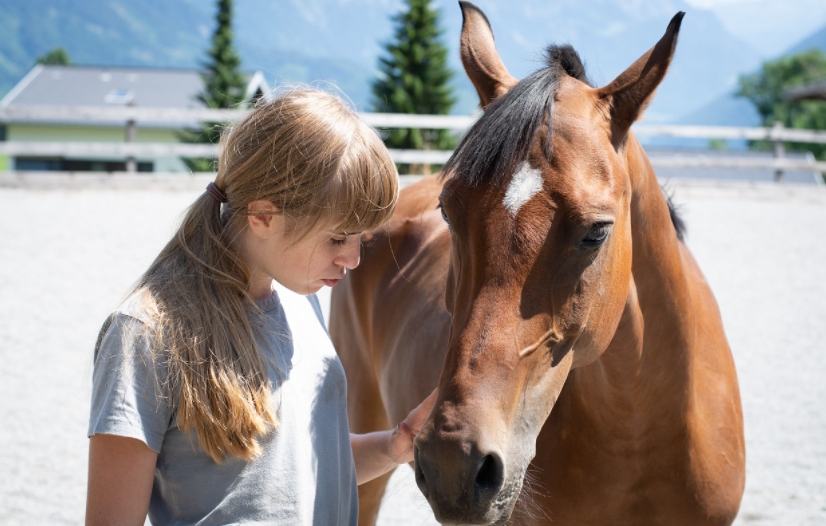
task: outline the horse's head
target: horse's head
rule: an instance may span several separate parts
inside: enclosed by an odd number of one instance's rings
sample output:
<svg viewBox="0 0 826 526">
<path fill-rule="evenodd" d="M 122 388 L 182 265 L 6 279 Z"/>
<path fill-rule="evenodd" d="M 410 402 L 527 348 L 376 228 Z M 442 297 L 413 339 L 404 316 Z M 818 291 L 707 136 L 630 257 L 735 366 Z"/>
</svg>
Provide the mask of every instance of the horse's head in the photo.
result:
<svg viewBox="0 0 826 526">
<path fill-rule="evenodd" d="M 440 380 L 440 394 L 430 418 L 416 439 L 416 480 L 440 522 L 494 524 L 508 519 L 520 492 L 525 471 L 534 455 L 537 436 L 556 401 L 571 369 L 594 362 L 611 342 L 632 290 L 631 178 L 624 154 L 632 124 L 650 100 L 671 61 L 682 14 L 675 16 L 661 40 L 608 86 L 593 89 L 587 82 L 580 59 L 569 46 L 548 48 L 548 66 L 519 82 L 509 74 L 498 55 L 487 19 L 477 7 L 462 1 L 464 20 L 460 44 L 463 64 L 479 95 L 484 114 L 465 136 L 443 172 L 446 179 L 439 203 L 451 229 L 452 249 L 446 300 L 452 319 L 449 345 Z"/>
</svg>

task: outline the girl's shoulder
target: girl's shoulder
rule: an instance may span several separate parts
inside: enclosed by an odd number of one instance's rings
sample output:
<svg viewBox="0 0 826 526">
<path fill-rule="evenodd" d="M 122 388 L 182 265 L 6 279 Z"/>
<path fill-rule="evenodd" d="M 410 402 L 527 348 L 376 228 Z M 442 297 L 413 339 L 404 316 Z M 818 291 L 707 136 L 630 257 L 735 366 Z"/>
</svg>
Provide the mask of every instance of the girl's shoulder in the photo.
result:
<svg viewBox="0 0 826 526">
<path fill-rule="evenodd" d="M 152 328 L 158 324 L 159 312 L 157 304 L 149 289 L 145 288 L 141 288 L 132 292 L 118 307 L 111 315 L 119 315 L 128 317 L 138 321 L 149 328 Z"/>
<path fill-rule="evenodd" d="M 146 347 L 148 343 L 152 340 L 158 325 L 158 312 L 156 303 L 147 289 L 138 289 L 128 296 L 105 320 L 99 332 L 95 348 L 95 357 L 99 355 L 102 347 L 114 347 L 123 350 Z"/>
</svg>

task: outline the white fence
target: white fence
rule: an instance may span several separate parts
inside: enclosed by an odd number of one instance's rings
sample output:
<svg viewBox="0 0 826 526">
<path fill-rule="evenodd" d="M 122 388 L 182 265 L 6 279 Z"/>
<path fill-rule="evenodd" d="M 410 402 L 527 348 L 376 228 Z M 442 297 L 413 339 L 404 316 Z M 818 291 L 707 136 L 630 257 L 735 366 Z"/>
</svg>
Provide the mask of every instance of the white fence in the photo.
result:
<svg viewBox="0 0 826 526">
<path fill-rule="evenodd" d="M 128 172 L 136 171 L 135 157 L 215 157 L 218 152 L 217 145 L 174 143 L 135 143 L 135 130 L 140 125 L 165 124 L 191 128 L 201 122 L 232 122 L 246 115 L 246 110 L 180 109 L 173 108 L 52 106 L 18 106 L 0 108 L 0 122 L 57 123 L 121 125 L 125 127 L 125 142 L 32 142 L 14 141 L 0 142 L 0 155 L 24 157 L 105 157 L 125 159 Z M 768 169 L 775 170 L 775 179 L 781 180 L 784 169 L 826 173 L 826 162 L 816 162 L 811 158 L 796 159 L 785 156 L 783 141 L 826 144 L 826 131 L 786 129 L 779 125 L 772 128 L 721 127 L 715 126 L 669 126 L 638 124 L 633 128 L 637 136 L 737 140 L 765 140 L 774 143 L 774 158 L 748 159 L 737 157 L 691 155 L 651 156 L 651 162 L 656 167 L 682 167 Z M 472 116 L 453 116 L 362 113 L 364 120 L 376 128 L 412 128 L 464 130 L 471 126 L 476 118 Z M 452 151 L 416 150 L 389 150 L 395 162 L 407 164 L 444 164 L 451 155 Z"/>
</svg>

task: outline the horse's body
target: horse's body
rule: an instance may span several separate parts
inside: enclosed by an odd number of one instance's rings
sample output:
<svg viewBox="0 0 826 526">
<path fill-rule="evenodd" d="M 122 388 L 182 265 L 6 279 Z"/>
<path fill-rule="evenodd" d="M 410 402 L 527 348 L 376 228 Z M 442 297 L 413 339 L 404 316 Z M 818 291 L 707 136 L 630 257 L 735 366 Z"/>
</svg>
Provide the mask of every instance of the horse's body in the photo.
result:
<svg viewBox="0 0 826 526">
<path fill-rule="evenodd" d="M 715 300 L 693 258 L 681 241 L 650 163 L 629 128 L 664 75 L 672 55 L 679 23 L 677 16 L 660 43 L 604 89 L 585 85 L 581 64 L 566 51 L 552 50 L 548 71 L 517 84 L 498 59 L 486 19 L 474 6 L 463 2 L 462 58 L 486 111 L 447 164 L 445 180 L 427 179 L 404 190 L 392 222 L 365 245 L 364 263 L 333 291 L 330 330 L 348 376 L 348 403 L 353 433 L 389 428 L 439 385 L 438 401 L 416 440 L 416 479 L 439 520 L 448 523 L 500 524 L 512 516 L 515 524 L 731 524 L 737 512 L 744 485 L 744 446 L 741 409 L 735 371 Z M 506 127 L 504 132 L 516 142 L 512 152 L 494 141 L 496 125 L 515 117 L 506 107 L 526 110 L 524 99 L 544 80 L 552 87 L 547 113 L 533 128 Z M 373 524 L 388 476 L 360 487 L 360 524 Z M 521 489 L 529 462 L 529 489 Z"/>
</svg>

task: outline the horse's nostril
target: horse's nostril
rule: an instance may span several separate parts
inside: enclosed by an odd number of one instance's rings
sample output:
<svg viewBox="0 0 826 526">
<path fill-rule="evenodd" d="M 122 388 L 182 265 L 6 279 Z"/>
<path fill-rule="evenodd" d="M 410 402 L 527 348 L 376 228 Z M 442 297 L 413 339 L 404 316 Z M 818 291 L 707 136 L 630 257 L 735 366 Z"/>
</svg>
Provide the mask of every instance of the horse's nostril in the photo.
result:
<svg viewBox="0 0 826 526">
<path fill-rule="evenodd" d="M 485 456 L 476 476 L 475 485 L 477 500 L 481 502 L 488 501 L 494 498 L 502 488 L 504 481 L 504 467 L 501 459 L 498 455 L 492 454 Z"/>
</svg>

